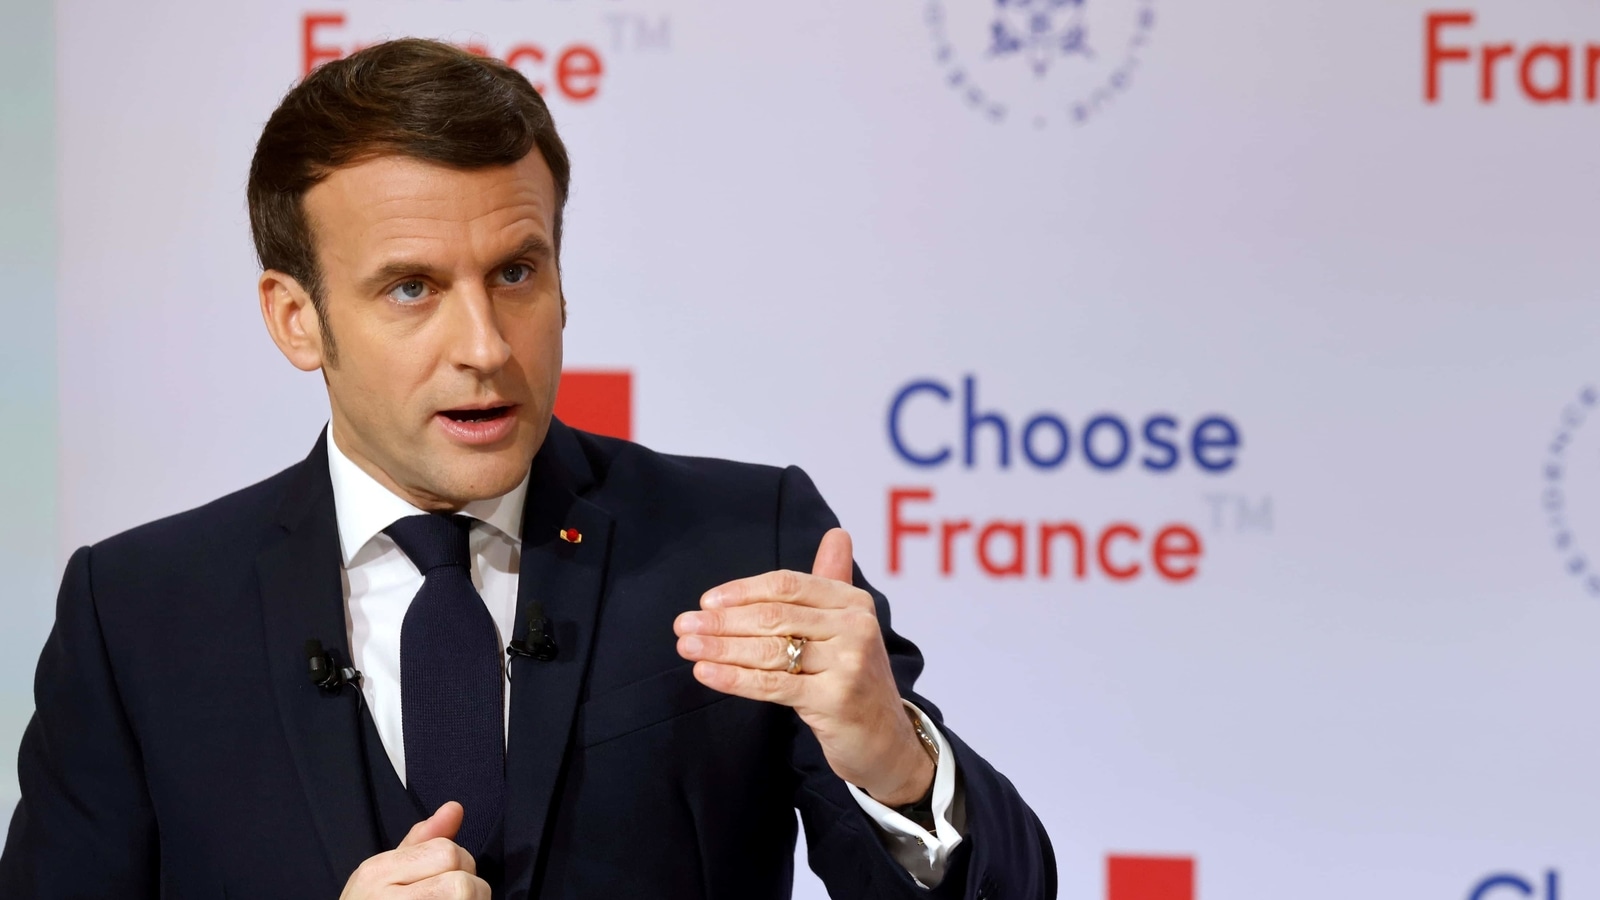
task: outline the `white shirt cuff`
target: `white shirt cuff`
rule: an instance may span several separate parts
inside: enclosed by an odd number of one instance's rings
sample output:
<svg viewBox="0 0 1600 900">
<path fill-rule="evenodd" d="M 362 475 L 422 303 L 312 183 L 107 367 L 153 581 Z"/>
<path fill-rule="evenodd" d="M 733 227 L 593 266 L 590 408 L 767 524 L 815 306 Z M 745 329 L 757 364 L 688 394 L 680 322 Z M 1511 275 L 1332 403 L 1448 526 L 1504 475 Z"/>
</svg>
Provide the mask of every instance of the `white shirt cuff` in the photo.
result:
<svg viewBox="0 0 1600 900">
<path fill-rule="evenodd" d="M 944 877 L 951 855 L 963 840 L 955 822 L 960 818 L 957 800 L 956 760 L 945 738 L 929 717 L 913 704 L 903 700 L 906 706 L 920 719 L 923 729 L 938 745 L 939 753 L 932 789 L 931 803 L 935 827 L 931 833 L 901 814 L 879 802 L 854 785 L 847 783 L 847 787 L 858 803 L 879 828 L 891 854 L 908 872 L 921 887 L 936 887 Z"/>
</svg>

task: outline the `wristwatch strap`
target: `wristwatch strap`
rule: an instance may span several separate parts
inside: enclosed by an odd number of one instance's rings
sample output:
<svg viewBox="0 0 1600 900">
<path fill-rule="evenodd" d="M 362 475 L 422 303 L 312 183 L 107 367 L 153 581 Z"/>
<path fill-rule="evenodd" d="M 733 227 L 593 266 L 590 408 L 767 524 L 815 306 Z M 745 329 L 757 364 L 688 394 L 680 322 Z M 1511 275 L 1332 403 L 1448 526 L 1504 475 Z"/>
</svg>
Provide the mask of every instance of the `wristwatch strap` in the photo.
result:
<svg viewBox="0 0 1600 900">
<path fill-rule="evenodd" d="M 911 804 L 897 807 L 895 811 L 931 833 L 935 830 L 936 826 L 932 808 L 933 780 L 929 786 L 923 797 Z M 940 756 L 939 745 L 923 726 L 919 713 L 908 703 L 905 708 L 913 726 L 916 735 L 924 749 L 937 767 Z"/>
</svg>

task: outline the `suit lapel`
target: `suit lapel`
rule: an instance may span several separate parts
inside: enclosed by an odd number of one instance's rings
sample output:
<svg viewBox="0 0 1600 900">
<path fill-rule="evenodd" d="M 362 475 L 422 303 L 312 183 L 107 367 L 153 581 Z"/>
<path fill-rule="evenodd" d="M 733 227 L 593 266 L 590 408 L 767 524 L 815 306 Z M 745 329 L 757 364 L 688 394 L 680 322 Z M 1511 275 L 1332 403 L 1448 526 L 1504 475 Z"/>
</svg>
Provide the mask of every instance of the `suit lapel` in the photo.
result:
<svg viewBox="0 0 1600 900">
<path fill-rule="evenodd" d="M 275 698 L 293 760 L 337 885 L 342 886 L 350 873 L 366 858 L 380 850 L 360 741 L 359 691 L 349 686 L 329 694 L 310 682 L 304 648 L 307 639 L 318 639 L 342 664 L 351 661 L 340 576 L 341 555 L 324 435 L 300 466 L 277 514 L 282 534 L 257 556 L 257 572 L 261 587 L 266 650 Z"/>
<path fill-rule="evenodd" d="M 613 521 L 609 513 L 579 496 L 593 483 L 593 474 L 572 432 L 556 420 L 534 462 L 524 514 L 516 628 L 525 628 L 530 604 L 538 599 L 552 624 L 560 653 L 550 662 L 514 656 L 511 673 L 511 704 L 507 766 L 508 799 L 505 826 L 506 896 L 515 900 L 527 898 L 546 838 L 552 804 L 571 737 L 578 697 L 586 675 L 603 590 Z"/>
</svg>

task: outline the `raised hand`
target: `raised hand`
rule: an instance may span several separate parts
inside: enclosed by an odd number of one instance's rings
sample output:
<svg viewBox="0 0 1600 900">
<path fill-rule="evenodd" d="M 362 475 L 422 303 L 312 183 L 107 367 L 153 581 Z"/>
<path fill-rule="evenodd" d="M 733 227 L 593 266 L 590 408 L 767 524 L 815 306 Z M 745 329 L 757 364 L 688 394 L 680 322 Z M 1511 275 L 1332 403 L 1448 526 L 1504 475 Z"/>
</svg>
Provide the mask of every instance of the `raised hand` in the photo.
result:
<svg viewBox="0 0 1600 900">
<path fill-rule="evenodd" d="M 693 675 L 704 684 L 724 693 L 791 706 L 814 732 L 834 773 L 888 806 L 901 806 L 920 800 L 931 784 L 935 768 L 915 733 L 898 693 L 871 595 L 852 585 L 852 544 L 844 529 L 834 528 L 822 538 L 811 574 L 777 571 L 722 584 L 701 596 L 701 610 L 682 614 L 675 622 L 679 655 L 696 662 Z M 799 672 L 788 673 L 790 638 L 804 638 Z"/>
</svg>

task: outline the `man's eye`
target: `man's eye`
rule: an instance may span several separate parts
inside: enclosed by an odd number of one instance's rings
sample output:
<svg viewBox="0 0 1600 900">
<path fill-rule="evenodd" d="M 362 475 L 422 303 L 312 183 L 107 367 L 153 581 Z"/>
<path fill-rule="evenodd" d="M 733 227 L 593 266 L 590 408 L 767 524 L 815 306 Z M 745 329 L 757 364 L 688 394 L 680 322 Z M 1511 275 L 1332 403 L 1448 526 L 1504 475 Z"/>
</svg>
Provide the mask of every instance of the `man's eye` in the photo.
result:
<svg viewBox="0 0 1600 900">
<path fill-rule="evenodd" d="M 530 265 L 520 263 L 507 266 L 501 270 L 499 274 L 503 283 L 510 285 L 520 284 L 532 278 L 533 271 Z"/>
<path fill-rule="evenodd" d="M 388 293 L 391 298 L 402 303 L 411 303 L 425 298 L 428 294 L 428 286 L 420 280 L 409 280 L 398 285 Z"/>
</svg>

